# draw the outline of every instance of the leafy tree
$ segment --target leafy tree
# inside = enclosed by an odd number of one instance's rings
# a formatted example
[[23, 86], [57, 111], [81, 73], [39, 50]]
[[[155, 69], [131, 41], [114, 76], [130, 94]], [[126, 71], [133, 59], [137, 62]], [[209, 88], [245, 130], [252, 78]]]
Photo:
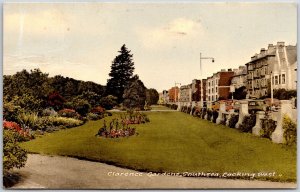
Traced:
[[106, 93], [117, 97], [118, 99], [119, 104], [123, 101], [123, 97], [124, 90], [128, 82], [132, 77], [134, 70], [134, 63], [132, 59], [133, 56], [124, 44], [119, 52], [120, 54], [116, 56], [112, 63], [111, 68], [109, 75], [111, 77], [107, 82]]
[[49, 77], [48, 79], [48, 74], [44, 73], [43, 73], [38, 69], [34, 69], [29, 72], [25, 70], [23, 70], [13, 75], [4, 75], [3, 84], [4, 82], [4, 87], [3, 91], [5, 96], [7, 96], [11, 98], [14, 96], [21, 96], [25, 94], [31, 95], [35, 98], [44, 100], [49, 94], [49, 93], [53, 91], [51, 85]]
[[17, 132], [10, 130], [5, 129], [4, 131], [3, 129], [3, 168], [5, 173], [13, 168], [19, 168], [24, 167], [25, 164], [27, 159], [27, 152], [19, 146], [17, 140], [19, 137]]
[[157, 104], [157, 103], [159, 99], [159, 95], [156, 89], [150, 88], [151, 89], [147, 89], [146, 92], [146, 100], [149, 105], [152, 105]]
[[124, 92], [123, 97], [124, 101], [123, 102], [123, 106], [130, 109], [136, 108], [143, 109], [146, 99], [146, 88], [143, 83], [139, 78], [137, 75], [135, 75], [127, 86]]
[[82, 99], [89, 101], [88, 102], [92, 107], [94, 107], [100, 104], [100, 102], [101, 96], [95, 93], [96, 92], [89, 91], [85, 91], [87, 92], [84, 92], [80, 95], [76, 97]]
[[41, 111], [42, 107], [42, 104], [43, 100], [41, 99], [36, 98], [33, 96], [29, 94], [25, 94], [21, 96], [15, 96], [7, 103], [9, 103], [15, 106], [15, 107], [19, 107], [25, 110], [25, 111], [32, 112], [37, 112]]
[[53, 77], [51, 83], [53, 84], [51, 84], [54, 90], [58, 91], [62, 96], [68, 100], [70, 100], [77, 96], [82, 94], [85, 92], [93, 92], [100, 96], [103, 96], [105, 91], [105, 87], [103, 86], [90, 81], [86, 82], [67, 77], [64, 77], [60, 75], [56, 75], [58, 76]]
[[111, 109], [118, 104], [117, 101], [117, 97], [110, 95], [107, 96], [100, 99], [100, 106], [101, 106], [108, 110]]

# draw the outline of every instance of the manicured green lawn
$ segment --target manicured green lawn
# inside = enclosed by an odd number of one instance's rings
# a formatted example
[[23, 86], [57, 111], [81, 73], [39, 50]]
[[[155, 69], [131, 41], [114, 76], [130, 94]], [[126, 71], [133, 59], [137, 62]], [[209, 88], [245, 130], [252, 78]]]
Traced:
[[[179, 112], [148, 112], [150, 123], [135, 126], [139, 135], [126, 138], [113, 139], [109, 138], [94, 137], [98, 130], [103, 125], [103, 120], [95, 121], [91, 121], [80, 127], [58, 131], [22, 144], [22, 146], [31, 152], [54, 155], [63, 155], [77, 157], [109, 163], [142, 171], [163, 172], [216, 172], [220, 173], [227, 172], [245, 172], [249, 173], [268, 172], [276, 172], [275, 176], [266, 179], [284, 181], [296, 181], [296, 148], [294, 148], [272, 143], [269, 139], [255, 137], [251, 134], [243, 133], [225, 126], [216, 124]], [[106, 118], [106, 120], [118, 116], [114, 113], [113, 117]]]
[[165, 106], [161, 105], [151, 105], [151, 109], [154, 110], [171, 110], [171, 109]]

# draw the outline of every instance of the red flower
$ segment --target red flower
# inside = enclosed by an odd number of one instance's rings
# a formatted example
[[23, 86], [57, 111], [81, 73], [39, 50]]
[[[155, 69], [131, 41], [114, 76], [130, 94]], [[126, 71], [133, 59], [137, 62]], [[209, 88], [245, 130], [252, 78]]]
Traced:
[[3, 123], [3, 127], [6, 129], [10, 129], [14, 130], [18, 132], [22, 131], [22, 129], [18, 124], [14, 122], [6, 121], [4, 119]]

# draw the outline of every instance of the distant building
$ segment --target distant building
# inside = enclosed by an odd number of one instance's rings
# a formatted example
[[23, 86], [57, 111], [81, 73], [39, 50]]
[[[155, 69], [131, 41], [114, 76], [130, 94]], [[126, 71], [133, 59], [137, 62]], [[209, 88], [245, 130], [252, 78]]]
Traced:
[[229, 68], [227, 72], [225, 69], [222, 69], [222, 70], [218, 72], [213, 74], [212, 76], [207, 78], [206, 83], [206, 101], [209, 103], [216, 101], [220, 99], [228, 99], [230, 94], [230, 89], [231, 81], [234, 75], [234, 72], [230, 69]]
[[237, 89], [244, 86], [246, 87], [247, 83], [247, 67], [245, 66], [239, 66], [239, 68], [237, 69], [233, 69], [234, 73], [233, 77], [231, 81], [231, 85], [232, 85]]
[[[285, 46], [284, 42], [277, 42], [277, 45], [269, 44], [267, 50], [263, 48], [261, 49], [259, 54], [255, 54], [255, 55], [251, 57], [251, 61], [246, 64], [247, 70], [247, 89], [249, 97], [259, 98], [263, 96], [267, 95], [271, 82], [274, 89], [284, 88], [285, 89], [296, 89], [296, 85], [297, 77], [295, 70], [297, 67], [297, 50], [296, 46], [289, 45]], [[272, 81], [270, 80], [272, 75]]]
[[191, 102], [192, 100], [192, 84], [188, 84], [190, 85], [184, 85], [180, 87], [180, 94], [179, 101], [182, 102]]
[[176, 85], [176, 87], [171, 87], [173, 88], [169, 89], [168, 93], [169, 99], [168, 98], [169, 102], [178, 102], [179, 89]]
[[162, 100], [163, 104], [165, 104], [169, 103], [169, 98], [168, 91], [167, 90], [163, 90], [162, 95]]
[[179, 100], [181, 102], [190, 102], [199, 103], [197, 102], [201, 101], [201, 91], [202, 93], [201, 85], [201, 81], [196, 79], [194, 79], [191, 84], [187, 85], [184, 85], [180, 87], [180, 91]]
[[206, 92], [206, 85], [207, 79], [202, 79], [200, 83], [200, 105], [201, 107], [205, 105], [206, 103], [206, 95], [207, 97]]
[[159, 97], [158, 104], [164, 104], [163, 99], [163, 93], [161, 92], [159, 92]]
[[191, 87], [192, 93], [191, 100], [195, 102], [199, 102], [201, 99], [201, 81], [196, 79], [195, 78], [192, 82]]

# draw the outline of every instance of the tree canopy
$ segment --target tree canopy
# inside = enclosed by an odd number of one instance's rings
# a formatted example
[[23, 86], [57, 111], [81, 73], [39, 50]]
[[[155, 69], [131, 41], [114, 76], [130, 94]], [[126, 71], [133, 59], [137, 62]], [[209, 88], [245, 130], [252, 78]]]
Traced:
[[148, 105], [154, 105], [158, 103], [159, 98], [159, 94], [156, 89], [150, 88], [151, 89], [147, 89], [146, 92], [146, 100]]
[[123, 100], [123, 106], [130, 109], [136, 108], [141, 109], [143, 109], [145, 104], [146, 98], [146, 88], [143, 83], [139, 78], [136, 74], [129, 82], [129, 84], [127, 85], [123, 95], [124, 102]]

